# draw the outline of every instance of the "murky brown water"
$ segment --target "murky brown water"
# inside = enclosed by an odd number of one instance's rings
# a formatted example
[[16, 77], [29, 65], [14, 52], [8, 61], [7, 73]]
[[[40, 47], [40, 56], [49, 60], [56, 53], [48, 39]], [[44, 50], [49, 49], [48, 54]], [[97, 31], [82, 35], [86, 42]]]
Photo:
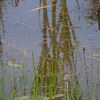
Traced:
[[[38, 0], [0, 0], [0, 59], [1, 65], [5, 65], [0, 67], [0, 80], [4, 79], [1, 87], [4, 85], [4, 91], [5, 98], [9, 97], [14, 89], [18, 88], [17, 95], [19, 96], [23, 95], [27, 95], [30, 93], [33, 82], [32, 56], [32, 52], [34, 52], [34, 60], [35, 66], [39, 68], [40, 76], [41, 74], [41, 68], [42, 62], [44, 62], [45, 68], [44, 76], [45, 74], [46, 76], [48, 72], [46, 67], [49, 66], [51, 72], [55, 73], [59, 75], [59, 59], [61, 59], [63, 68], [63, 73], [65, 74], [71, 72], [73, 72], [76, 79], [78, 83], [83, 87], [82, 96], [87, 100], [91, 100], [92, 90], [92, 69], [94, 70], [95, 82], [95, 96], [96, 100], [100, 99], [100, 57], [100, 33], [97, 12], [98, 4], [98, 0], [56, 0], [51, 0]], [[24, 67], [21, 71], [20, 68], [11, 68], [13, 67], [7, 63], [13, 58], [16, 64], [24, 61]], [[79, 77], [78, 75], [79, 71], [81, 73]], [[41, 6], [45, 6], [44, 7], [39, 8]], [[18, 77], [20, 72], [20, 78]], [[0, 98], [2, 97], [0, 93]], [[3, 62], [2, 60], [3, 57]]]

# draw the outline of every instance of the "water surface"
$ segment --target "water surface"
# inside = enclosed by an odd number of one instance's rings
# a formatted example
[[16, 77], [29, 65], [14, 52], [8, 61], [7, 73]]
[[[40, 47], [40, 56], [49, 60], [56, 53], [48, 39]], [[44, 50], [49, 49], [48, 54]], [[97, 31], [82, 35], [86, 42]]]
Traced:
[[[91, 76], [92, 64], [95, 71], [94, 75], [97, 77], [100, 77], [100, 44], [99, 46], [100, 40], [100, 32], [98, 24], [97, 10], [98, 0], [64, 0], [61, 2], [58, 0], [58, 2], [52, 2], [48, 0], [39, 0], [41, 1], [35, 0], [1, 0], [0, 3], [0, 58], [1, 64], [2, 66], [2, 62], [4, 63], [4, 67], [0, 66], [0, 78], [5, 80], [4, 81], [4, 92], [5, 98], [9, 97], [9, 96], [16, 87], [20, 87], [21, 86], [17, 84], [22, 84], [24, 83], [20, 83], [20, 79], [18, 77], [20, 70], [19, 68], [13, 68], [6, 63], [9, 61], [11, 61], [12, 57], [14, 59], [16, 63], [18, 63], [24, 60], [24, 67], [23, 69], [24, 75], [20, 75], [23, 79], [27, 77], [28, 80], [25, 79], [25, 83], [18, 91], [18, 96], [24, 95], [28, 95], [30, 93], [33, 81], [32, 56], [32, 51], [34, 54], [34, 62], [36, 67], [40, 67], [44, 59], [49, 58], [47, 57], [52, 58], [58, 61], [58, 58], [62, 59], [64, 68], [64, 73], [68, 73], [72, 70], [75, 72], [76, 76], [78, 75], [79, 71], [81, 71], [81, 78], [78, 80], [80, 84], [82, 84], [84, 80], [87, 80], [83, 83], [85, 87], [82, 95], [87, 99], [85, 100], [90, 100], [92, 88], [92, 80]], [[95, 96], [96, 100], [99, 100], [100, 96], [98, 95], [100, 92], [100, 87], [96, 86], [95, 92]], [[45, 8], [37, 9], [35, 9], [41, 6], [45, 6], [49, 5], [49, 7]], [[58, 66], [60, 64], [57, 62], [53, 61], [54, 66]], [[100, 84], [100, 83], [99, 79], [96, 79], [96, 84]], [[46, 66], [51, 60], [47, 60], [45, 67]], [[5, 74], [3, 73], [4, 71], [5, 69]], [[59, 74], [59, 71], [56, 72]], [[3, 61], [2, 60], [3, 57]]]

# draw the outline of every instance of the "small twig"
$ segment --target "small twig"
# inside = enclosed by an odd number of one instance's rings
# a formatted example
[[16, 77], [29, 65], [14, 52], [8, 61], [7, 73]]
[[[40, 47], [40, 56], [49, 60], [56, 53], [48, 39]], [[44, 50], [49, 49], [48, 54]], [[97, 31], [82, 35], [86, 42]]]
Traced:
[[32, 12], [38, 10], [51, 7], [54, 6], [56, 6], [56, 4], [52, 5], [49, 5], [40, 7], [33, 9], [32, 8]]

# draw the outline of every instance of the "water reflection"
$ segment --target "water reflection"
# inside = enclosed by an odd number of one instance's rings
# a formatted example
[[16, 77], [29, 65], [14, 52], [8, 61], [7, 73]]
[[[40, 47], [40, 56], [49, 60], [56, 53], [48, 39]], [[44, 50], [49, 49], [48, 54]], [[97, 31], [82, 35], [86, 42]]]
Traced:
[[4, 73], [3, 60], [2, 61], [3, 57], [3, 47], [2, 40], [2, 36], [4, 32], [4, 28], [3, 19], [2, 11], [2, 7], [1, 3], [5, 0], [1, 0], [0, 3], [0, 100], [3, 100], [4, 98]]
[[7, 5], [11, 5], [11, 6], [16, 8], [17, 7], [18, 7], [21, 1], [26, 1], [24, 0], [7, 0], [9, 1], [4, 0], [7, 1], [5, 3], [9, 4]]
[[92, 0], [91, 2], [90, 0], [91, 7], [90, 11], [91, 9], [91, 16], [90, 14], [89, 19], [94, 20], [92, 21], [96, 21], [97, 19], [98, 23], [98, 28], [100, 31], [100, 0]]
[[100, 31], [100, 0], [97, 0], [93, 1], [95, 0], [92, 1], [93, 7], [93, 12], [95, 12], [97, 17], [98, 17], [98, 28]]
[[[74, 44], [76, 40], [76, 38], [70, 18], [68, 13], [67, 4], [66, 0], [61, 1], [61, 2], [57, 2], [56, 0], [52, 0], [52, 5], [56, 5], [54, 6], [52, 6], [49, 10], [46, 8], [44, 8], [42, 13], [41, 14], [43, 13], [43, 29], [42, 27], [43, 36], [42, 49], [39, 63], [38, 72], [38, 79], [39, 95], [45, 96], [49, 97], [51, 92], [50, 89], [51, 87], [52, 91], [52, 95], [54, 96], [58, 94], [63, 94], [63, 98], [64, 96], [64, 87], [67, 87], [66, 86], [63, 80], [64, 75], [67, 74], [71, 74], [73, 77], [75, 83], [75, 91], [77, 91], [77, 86], [78, 88], [79, 84], [76, 73], [76, 55], [74, 52], [75, 48], [77, 48]], [[71, 96], [72, 87], [68, 87], [68, 90], [70, 94], [70, 98], [74, 100], [75, 98], [76, 100], [76, 96], [77, 95], [73, 94], [75, 96]], [[47, 1], [45, 0], [41, 0], [41, 5], [43, 6], [47, 6]], [[68, 85], [72, 86], [72, 82], [73, 80], [72, 80], [68, 82]], [[60, 3], [61, 6], [60, 7], [58, 12], [57, 5]], [[65, 86], [62, 88], [60, 89], [60, 84], [62, 84]], [[51, 17], [47, 15], [51, 14], [52, 18], [53, 19], [48, 18]], [[61, 97], [55, 99], [60, 100], [61, 100]], [[80, 100], [81, 100], [81, 96], [79, 96]], [[48, 11], [50, 10], [51, 12]], [[34, 91], [34, 86], [33, 89]]]
[[[2, 42], [1, 40], [2, 36], [2, 32], [3, 32], [2, 28], [3, 30], [3, 25], [4, 27], [3, 22], [2, 12], [1, 3], [0, 6], [0, 30], [2, 31], [1, 31], [0, 32], [0, 60], [2, 57]], [[1, 63], [1, 59], [0, 61]]]
[[[22, 95], [26, 95], [26, 89], [25, 85], [26, 81], [25, 83], [26, 80], [24, 80], [26, 76], [22, 74], [24, 73], [23, 70], [24, 69], [11, 69], [6, 65], [6, 62], [4, 56], [4, 44], [5, 44], [9, 43], [4, 39], [5, 33], [5, 26], [4, 28], [5, 22], [5, 14], [4, 10], [6, 10], [5, 8], [9, 5], [6, 5], [6, 3], [10, 4], [7, 2], [3, 2], [6, 0], [0, 0], [0, 100], [14, 100], [15, 97], [19, 95], [19, 97], [22, 93]], [[19, 0], [11, 0], [12, 4], [12, 6], [17, 7], [19, 3]], [[20, 88], [20, 89], [17, 88], [21, 87]], [[10, 69], [10, 71], [8, 70]], [[19, 92], [20, 90], [20, 94]], [[11, 98], [10, 96], [11, 94]]]
[[[46, 7], [44, 8], [40, 9], [40, 20], [42, 17], [42, 30], [41, 28], [42, 33], [42, 37], [41, 54], [39, 58], [38, 68], [37, 73], [38, 73], [34, 80], [34, 82], [37, 78], [37, 82], [33, 87], [32, 94], [34, 94], [34, 91], [39, 93], [34, 95], [40, 95], [48, 97], [50, 97], [50, 95], [55, 96], [56, 99], [57, 97], [57, 100], [62, 100], [60, 99], [65, 98], [65, 100], [67, 100], [65, 95], [63, 93], [67, 94], [65, 90], [68, 90], [69, 94], [69, 98], [71, 98], [71, 100], [76, 100], [77, 97], [81, 100], [82, 98], [79, 87], [81, 82], [77, 73], [81, 64], [77, 66], [78, 61], [81, 63], [79, 56], [77, 53], [77, 49], [76, 42], [77, 42], [76, 35], [74, 30], [75, 28], [74, 21], [73, 21], [73, 25], [71, 21], [74, 20], [69, 18], [73, 16], [73, 13], [70, 17], [69, 14], [67, 6], [67, 0], [40, 0], [40, 5]], [[17, 14], [22, 14], [22, 19], [20, 20], [29, 20], [22, 24], [26, 24], [34, 26], [39, 22], [35, 21], [35, 17], [29, 17], [31, 16], [30, 12], [28, 12], [29, 16], [28, 15], [26, 16], [27, 7], [26, 7], [22, 9], [23, 3], [21, 3], [22, 5], [19, 5], [21, 0], [11, 0], [12, 4], [13, 7], [8, 7], [7, 9], [9, 14], [7, 22], [5, 22], [6, 30], [7, 32], [5, 40], [13, 41], [12, 40], [11, 38], [16, 39], [18, 40], [14, 42], [18, 42], [23, 48], [23, 43], [20, 42], [24, 42], [25, 47], [29, 46], [28, 45], [27, 43], [29, 43], [31, 48], [32, 46], [33, 48], [33, 43], [36, 44], [40, 43], [39, 38], [40, 34], [36, 35], [36, 41], [32, 36], [36, 34], [39, 33], [38, 28], [35, 29], [35, 27], [31, 28], [32, 34], [28, 34], [30, 33], [30, 28], [26, 29], [29, 31], [24, 31], [25, 27], [21, 27], [18, 23], [19, 27], [23, 30], [17, 30], [16, 25], [12, 25], [8, 23], [11, 22], [11, 23], [16, 20], [15, 24], [21, 17], [17, 16], [16, 18], [17, 13], [16, 15], [14, 12], [17, 9], [19, 13]], [[7, 86], [9, 93], [5, 90], [5, 96], [6, 97], [10, 96], [8, 95], [20, 96], [29, 94], [30, 90], [27, 89], [31, 88], [31, 86], [29, 87], [33, 78], [29, 76], [30, 77], [26, 78], [27, 74], [26, 72], [29, 71], [29, 74], [34, 74], [29, 67], [28, 63], [24, 68], [25, 69], [16, 69], [10, 67], [12, 66], [7, 66], [6, 68], [10, 69], [6, 71], [6, 75], [5, 77], [9, 80], [10, 80], [9, 84], [10, 87]], [[86, 90], [90, 90], [88, 92], [86, 91], [84, 92], [89, 99], [91, 99], [89, 95], [91, 90], [91, 85], [90, 81], [91, 82], [88, 78], [88, 70], [89, 72], [86, 62], [87, 61], [86, 56], [85, 48], [83, 48], [83, 57], [82, 61], [83, 61], [85, 65], [85, 70], [83, 67], [82, 73], [80, 72], [83, 76], [81, 76], [85, 79], [86, 83], [85, 88], [86, 86]], [[2, 7], [0, 5], [0, 25], [1, 29], [3, 29], [0, 34], [0, 40], [2, 39], [2, 34], [4, 34], [4, 24], [2, 11]], [[3, 67], [0, 66], [0, 82], [2, 82], [1, 87], [2, 87], [3, 87], [4, 71]], [[2, 62], [3, 43], [0, 41], [0, 61]], [[84, 28], [82, 23], [84, 23], [85, 19], [83, 19], [83, 21], [81, 20], [82, 24], [77, 23], [76, 22], [77, 26]], [[85, 29], [82, 30], [80, 28], [77, 34], [79, 35], [79, 34], [83, 35], [82, 33], [83, 31], [83, 34]], [[30, 2], [34, 2], [32, 0], [25, 2], [25, 6], [27, 4], [32, 6], [33, 7]], [[0, 99], [4, 97], [4, 92], [2, 91], [5, 89], [1, 88], [2, 92]], [[35, 46], [37, 53], [41, 53], [36, 49], [38, 49], [38, 45], [35, 45]], [[12, 11], [10, 10], [14, 10], [13, 13], [12, 13], [14, 16], [9, 15]], [[53, 5], [47, 8], [46, 8], [47, 5]], [[0, 0], [0, 4], [2, 4], [3, 0]], [[5, 49], [9, 51], [9, 50], [5, 45]], [[35, 85], [36, 85], [37, 88], [33, 89]], [[34, 42], [30, 43], [32, 41], [31, 40], [35, 40]], [[27, 10], [31, 10], [31, 7], [29, 6], [30, 8]], [[21, 12], [24, 12], [25, 10], [25, 15]], [[38, 13], [36, 12], [35, 11], [34, 15]], [[34, 25], [31, 23], [33, 20]], [[77, 8], [81, 9], [81, 6]], [[18, 51], [19, 49], [14, 48]], [[28, 38], [26, 39], [29, 35], [29, 40]], [[22, 38], [24, 39], [20, 38], [19, 37], [24, 37]], [[16, 9], [12, 8], [16, 7]], [[20, 33], [21, 31], [21, 35], [19, 35]], [[25, 39], [24, 35], [26, 35]], [[31, 35], [32, 37], [31, 39], [30, 39]], [[6, 81], [4, 82], [8, 84]], [[40, 99], [38, 100], [42, 100], [44, 99]], [[74, 0], [70, 1], [73, 2]], [[98, 21], [100, 22], [99, 18]], [[80, 35], [79, 38], [81, 39]], [[37, 56], [37, 54], [34, 55]], [[83, 77], [86, 76], [86, 78]], [[95, 2], [94, 0], [92, 1]], [[34, 32], [32, 31], [35, 30]], [[88, 31], [91, 32], [93, 31]], [[15, 37], [12, 36], [14, 35]], [[22, 39], [21, 41], [19, 40]], [[14, 58], [17, 59], [19, 58]], [[26, 80], [29, 79], [28, 81]]]
[[12, 4], [12, 6], [17, 7], [19, 3], [20, 0], [11, 0]]
[[98, 13], [97, 11], [98, 15], [98, 26], [100, 31], [100, 0], [99, 1], [99, 2], [98, 6], [99, 4], [98, 9]]
[[0, 35], [3, 35], [5, 31], [4, 30], [4, 23], [2, 10], [3, 2], [5, 0], [1, 0], [0, 3], [0, 28], [1, 32], [0, 30]]

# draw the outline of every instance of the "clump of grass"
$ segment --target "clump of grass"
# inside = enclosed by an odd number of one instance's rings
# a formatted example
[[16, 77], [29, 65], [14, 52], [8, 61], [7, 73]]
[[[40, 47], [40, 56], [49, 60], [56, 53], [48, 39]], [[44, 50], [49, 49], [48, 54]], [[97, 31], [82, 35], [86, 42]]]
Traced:
[[[59, 62], [58, 64], [54, 63], [56, 62], [53, 58], [49, 58], [51, 59], [51, 62], [49, 63], [45, 62], [47, 61], [47, 57], [44, 57], [44, 61], [43, 59], [41, 66], [38, 68], [35, 67], [34, 62], [34, 55], [32, 52], [33, 66], [33, 72], [34, 80], [32, 89], [31, 94], [31, 98], [33, 98], [29, 100], [83, 100], [81, 96], [81, 92], [82, 90], [80, 85], [78, 81], [78, 77], [75, 75], [73, 71], [70, 71], [69, 74], [70, 77], [67, 77], [67, 80], [64, 81], [64, 70], [63, 61], [59, 58], [57, 62]], [[2, 69], [3, 74], [2, 72], [2, 77], [0, 81], [0, 100], [5, 100], [4, 93], [4, 78], [5, 74], [4, 73], [4, 69]], [[20, 85], [18, 89], [17, 86], [8, 98], [7, 99], [7, 100], [11, 100], [11, 97], [14, 96], [15, 100], [17, 100], [16, 95], [17, 97], [17, 92], [21, 87], [22, 85], [26, 85], [24, 83], [24, 78], [22, 82], [21, 80], [21, 86]], [[93, 74], [92, 81], [92, 100], [95, 100], [95, 89], [94, 85], [95, 87], [94, 78], [94, 71], [92, 68], [92, 76]], [[23, 67], [19, 72], [19, 76], [20, 76], [24, 73], [23, 71]], [[27, 98], [25, 99], [28, 100], [29, 98], [29, 96], [22, 97], [22, 99], [23, 100], [23, 98]], [[24, 64], [24, 60], [22, 57], [21, 61], [22, 65]], [[4, 64], [2, 62], [2, 68], [3, 68]], [[81, 74], [80, 72], [78, 75]], [[59, 68], [59, 72], [58, 70]], [[27, 80], [26, 78], [25, 80]]]
[[[77, 77], [73, 74], [75, 73], [70, 73], [70, 75], [71, 77], [65, 81], [64, 80], [64, 75], [62, 63], [61, 58], [59, 62], [60, 62], [56, 67], [58, 68], [54, 70], [56, 71], [53, 70], [52, 72], [50, 67], [54, 68], [56, 66], [52, 65], [54, 64], [53, 58], [50, 64], [49, 63], [45, 66], [46, 57], [43, 61], [41, 67], [40, 65], [40, 69], [36, 70], [34, 65], [33, 68], [36, 71], [34, 75], [34, 79], [33, 86], [31, 94], [33, 98], [33, 100], [41, 100], [39, 99], [46, 100], [83, 100], [81, 99], [80, 90], [80, 86], [78, 82]], [[57, 69], [60, 69], [58, 72]], [[51, 64], [52, 66], [49, 65]]]

